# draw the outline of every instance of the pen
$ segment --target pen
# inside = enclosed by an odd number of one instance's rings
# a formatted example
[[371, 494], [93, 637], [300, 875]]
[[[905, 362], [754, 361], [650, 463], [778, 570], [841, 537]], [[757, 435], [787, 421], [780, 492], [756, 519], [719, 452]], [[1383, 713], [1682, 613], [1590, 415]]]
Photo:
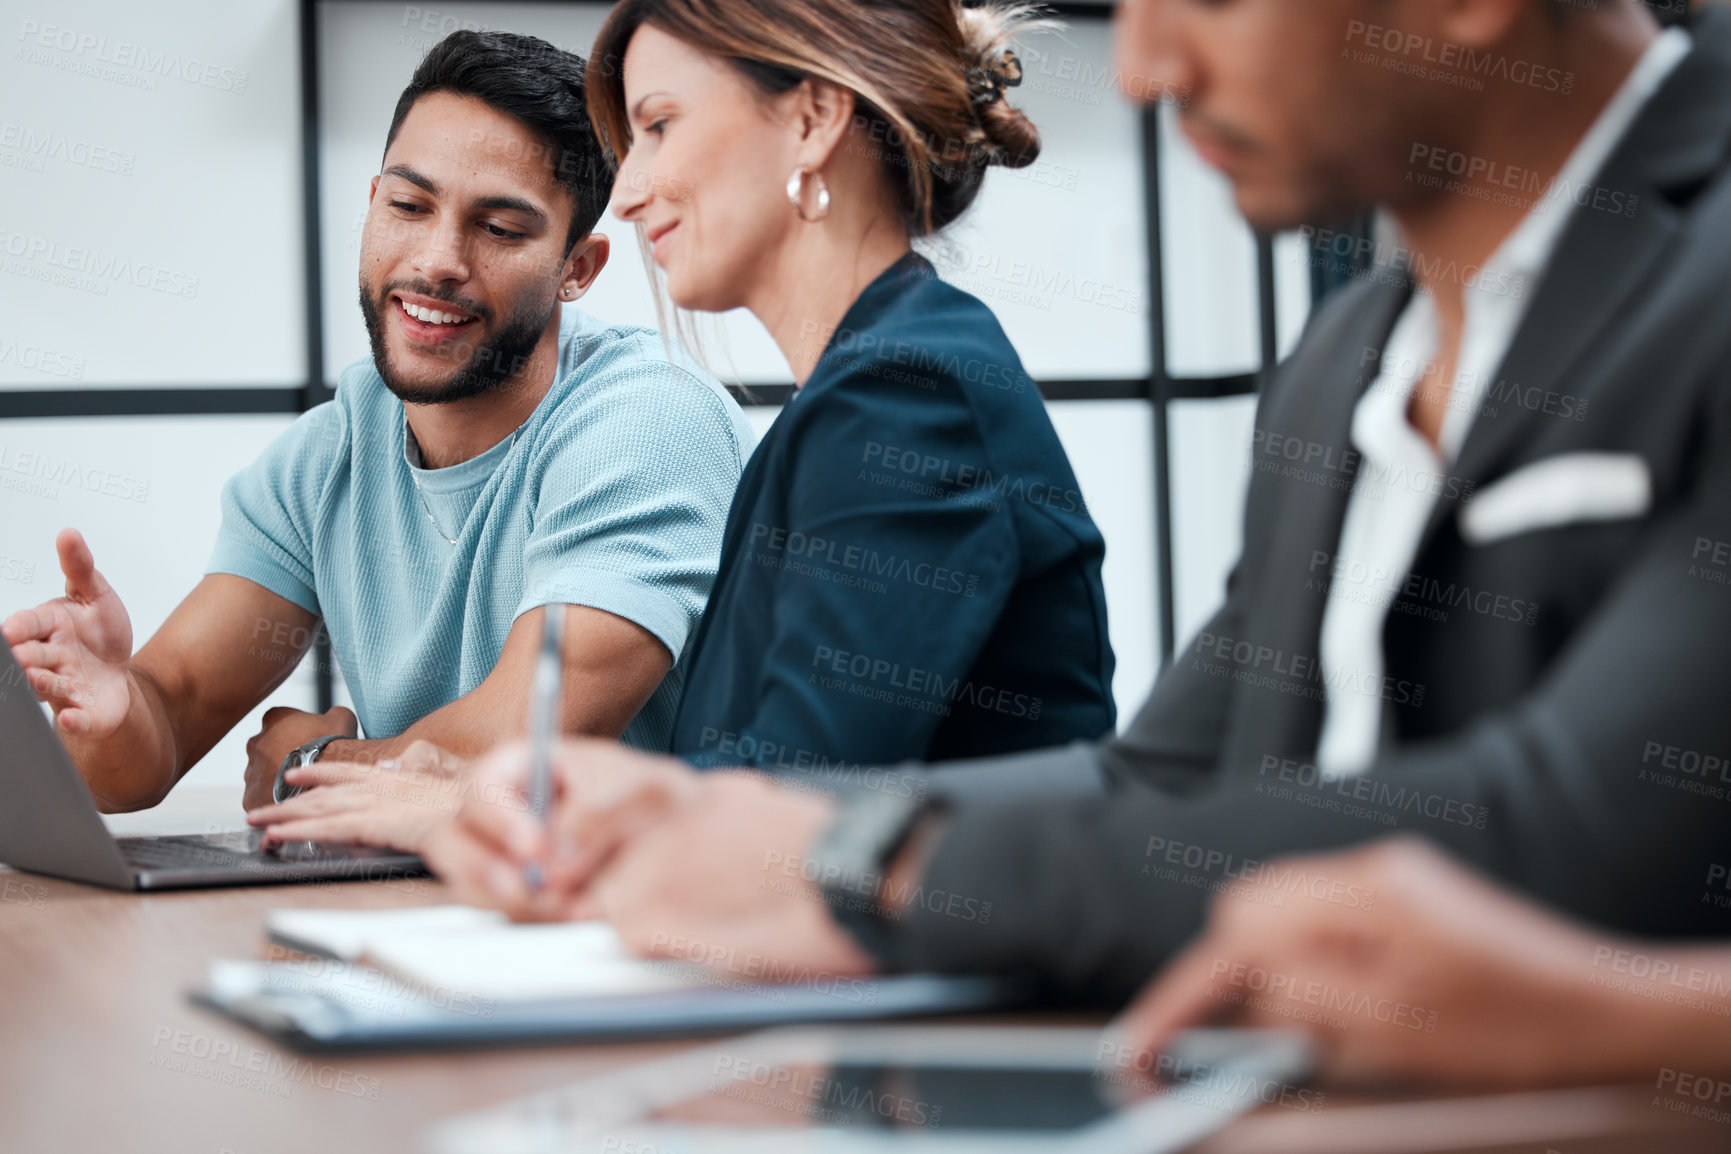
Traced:
[[[533, 677], [530, 722], [531, 762], [529, 805], [531, 814], [545, 824], [549, 814], [552, 789], [552, 748], [557, 728], [562, 678], [562, 644], [565, 614], [564, 603], [546, 605], [543, 638]], [[525, 868], [525, 880], [531, 890], [539, 890], [544, 879], [540, 862], [530, 862]]]

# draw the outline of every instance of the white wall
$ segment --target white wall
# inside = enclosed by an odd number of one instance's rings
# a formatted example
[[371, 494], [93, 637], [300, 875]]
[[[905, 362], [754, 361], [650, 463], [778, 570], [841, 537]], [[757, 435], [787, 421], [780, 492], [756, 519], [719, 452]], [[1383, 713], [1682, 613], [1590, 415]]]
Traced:
[[[296, 9], [292, 0], [188, 0], [142, 5], [114, 0], [5, 0], [0, 10], [0, 389], [299, 385], [305, 378]], [[63, 526], [80, 527], [130, 610], [140, 645], [198, 579], [214, 538], [219, 485], [289, 422], [285, 416], [0, 421], [0, 616], [61, 593], [52, 537]], [[245, 739], [257, 729], [257, 713], [192, 772], [191, 780], [234, 786], [237, 809]], [[302, 670], [276, 695], [275, 702], [311, 707], [311, 676]]]
[[[304, 377], [295, 5], [289, 0], [185, 0], [142, 4], [121, 0], [5, 0], [0, 19], [0, 362], [0, 387], [295, 384]], [[23, 364], [29, 347], [53, 353], [47, 372]]]
[[[304, 380], [297, 25], [294, 0], [183, 0], [142, 7], [113, 0], [0, 0], [0, 389], [292, 385]], [[1022, 173], [992, 172], [975, 211], [930, 251], [943, 272], [991, 303], [1033, 374], [1044, 379], [1137, 379], [1150, 370], [1137, 115], [1114, 91], [1105, 24], [1087, 21], [1023, 45], [1027, 82], [1012, 95], [1044, 131], [1043, 159]], [[131, 611], [140, 645], [197, 579], [213, 541], [220, 484], [288, 422], [288, 416], [0, 420], [0, 448], [38, 454], [25, 488], [0, 488], [0, 615], [58, 594], [52, 534], [67, 523], [84, 529]], [[359, 220], [396, 95], [428, 45], [461, 22], [534, 32], [585, 54], [604, 9], [595, 3], [416, 5], [364, 2], [323, 5], [322, 205], [327, 376], [367, 350], [354, 299]], [[1057, 402], [1050, 410], [1109, 545], [1106, 572], [1121, 714], [1134, 711], [1155, 677], [1157, 645], [1151, 410], [1139, 402]], [[1256, 367], [1253, 247], [1221, 187], [1170, 130], [1164, 152], [1168, 359], [1175, 374], [1218, 375]], [[1172, 414], [1179, 633], [1188, 633], [1208, 612], [1236, 550], [1249, 403], [1238, 402], [1183, 404]], [[586, 304], [607, 318], [653, 323], [654, 311], [631, 234], [606, 221], [617, 256]], [[789, 379], [780, 355], [750, 317], [728, 316], [720, 372], [757, 383]], [[1308, 302], [1301, 260], [1280, 261], [1282, 345], [1292, 339]], [[247, 725], [192, 772], [199, 783], [237, 785]], [[92, 471], [142, 484], [144, 500], [125, 501], [81, 487]], [[275, 701], [310, 707], [310, 675], [300, 671]], [[775, 410], [751, 413], [761, 427]]]

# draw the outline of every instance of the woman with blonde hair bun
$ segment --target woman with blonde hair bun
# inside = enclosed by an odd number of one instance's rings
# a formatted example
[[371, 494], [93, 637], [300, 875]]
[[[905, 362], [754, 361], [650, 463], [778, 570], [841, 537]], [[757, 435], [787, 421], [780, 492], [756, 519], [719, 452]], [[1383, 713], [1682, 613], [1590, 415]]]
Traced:
[[1097, 737], [1113, 728], [1112, 669], [1101, 570], [1104, 547], [1037, 389], [987, 306], [942, 281], [910, 243], [947, 227], [974, 202], [989, 166], [1033, 163], [1040, 135], [1007, 96], [1022, 78], [1011, 37], [1046, 24], [1029, 6], [962, 7], [947, 0], [624, 0], [613, 9], [594, 46], [587, 88], [592, 119], [617, 170], [612, 210], [637, 226], [668, 297], [680, 309], [716, 312], [745, 307], [763, 323], [790, 364], [797, 391], [750, 461], [735, 497], [708, 612], [683, 658], [686, 679], [671, 751], [700, 768], [738, 766], [792, 771], [1005, 753]]

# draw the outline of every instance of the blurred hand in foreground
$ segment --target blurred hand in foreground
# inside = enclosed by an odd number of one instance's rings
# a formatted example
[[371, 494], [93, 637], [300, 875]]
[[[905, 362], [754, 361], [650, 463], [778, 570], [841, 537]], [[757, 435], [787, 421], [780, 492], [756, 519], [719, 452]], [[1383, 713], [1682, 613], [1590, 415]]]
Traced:
[[[1145, 1066], [1178, 1029], [1207, 1024], [1295, 1028], [1310, 1034], [1327, 1077], [1341, 1083], [1429, 1083], [1514, 1087], [1653, 1078], [1660, 1067], [1731, 1068], [1731, 1046], [1713, 1020], [1662, 995], [1666, 976], [1695, 975], [1731, 974], [1731, 951], [1643, 947], [1602, 938], [1514, 897], [1417, 840], [1398, 839], [1353, 852], [1276, 861], [1219, 895], [1202, 935], [1170, 964], [1114, 1024], [1120, 1063]], [[1721, 996], [1714, 1014], [1731, 1013], [1731, 1000]]]

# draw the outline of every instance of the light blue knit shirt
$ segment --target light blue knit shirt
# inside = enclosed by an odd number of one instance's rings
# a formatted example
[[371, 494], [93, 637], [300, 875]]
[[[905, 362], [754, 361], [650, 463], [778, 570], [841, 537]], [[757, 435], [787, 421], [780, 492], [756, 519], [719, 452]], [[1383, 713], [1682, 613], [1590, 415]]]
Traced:
[[367, 358], [343, 370], [334, 399], [305, 413], [222, 490], [222, 524], [207, 572], [242, 576], [322, 617], [365, 737], [388, 738], [472, 690], [493, 670], [514, 619], [528, 610], [554, 602], [593, 607], [633, 621], [658, 638], [676, 660], [673, 668], [623, 734], [627, 745], [665, 750], [683, 679], [685, 643], [700, 619], [715, 574], [726, 515], [755, 434], [723, 387], [688, 363], [670, 364], [660, 335], [652, 329], [608, 325], [565, 305], [561, 325], [559, 362], [551, 390], [516, 434], [468, 462], [425, 471], [404, 432], [404, 410]]

